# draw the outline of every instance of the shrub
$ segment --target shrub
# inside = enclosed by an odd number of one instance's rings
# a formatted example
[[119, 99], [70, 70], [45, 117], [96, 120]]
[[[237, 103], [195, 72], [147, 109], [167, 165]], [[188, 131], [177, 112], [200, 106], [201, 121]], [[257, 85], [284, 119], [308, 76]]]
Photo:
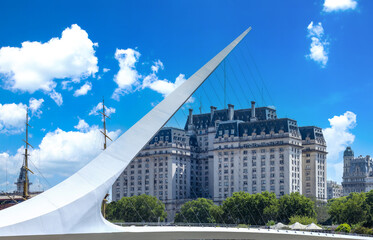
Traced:
[[357, 227], [352, 230], [353, 234], [354, 233], [360, 234], [371, 235], [373, 234], [373, 229], [370, 229], [366, 227], [360, 226]]
[[335, 231], [338, 232], [342, 232], [349, 233], [351, 232], [351, 228], [349, 224], [345, 223], [344, 224], [340, 224], [336, 229]]
[[240, 228], [248, 228], [248, 225], [244, 224], [238, 224], [237, 227]]
[[267, 226], [271, 226], [275, 225], [275, 221], [273, 220], [269, 220], [266, 225]]
[[289, 218], [290, 223], [289, 223], [290, 225], [295, 223], [298, 222], [304, 225], [308, 225], [312, 223], [317, 223], [317, 219], [312, 217], [302, 216], [293, 216]]

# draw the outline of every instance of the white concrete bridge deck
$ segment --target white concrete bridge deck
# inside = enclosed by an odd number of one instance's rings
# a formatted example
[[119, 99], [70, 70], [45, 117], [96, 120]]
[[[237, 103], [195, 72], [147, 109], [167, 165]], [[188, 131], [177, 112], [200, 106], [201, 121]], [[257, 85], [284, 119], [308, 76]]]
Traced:
[[141, 239], [146, 240], [166, 240], [189, 239], [236, 239], [259, 240], [281, 240], [334, 239], [373, 239], [372, 237], [355, 235], [349, 235], [301, 231], [264, 229], [252, 228], [237, 228], [215, 227], [191, 227], [169, 226], [131, 226], [129, 227], [118, 227], [118, 232], [108, 232], [104, 233], [100, 232], [95, 233], [69, 234], [65, 234], [24, 236], [0, 237], [0, 240], [6, 239], [9, 240], [118, 240], [122, 239], [131, 240], [137, 240]]

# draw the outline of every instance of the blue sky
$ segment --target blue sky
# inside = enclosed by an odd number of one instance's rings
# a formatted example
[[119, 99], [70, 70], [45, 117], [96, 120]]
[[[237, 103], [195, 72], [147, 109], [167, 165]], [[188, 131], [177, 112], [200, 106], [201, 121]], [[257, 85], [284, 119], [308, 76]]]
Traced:
[[[93, 110], [104, 97], [112, 112], [108, 125], [111, 137], [115, 138], [125, 131], [145, 114], [169, 92], [192, 74], [249, 26], [254, 27], [244, 41], [228, 58], [226, 64], [227, 79], [233, 87], [227, 86], [227, 103], [233, 103], [236, 108], [249, 107], [249, 100], [256, 100], [259, 106], [268, 105], [275, 106], [280, 117], [289, 117], [297, 120], [299, 126], [314, 125], [323, 128], [328, 140], [328, 179], [342, 181], [341, 151], [348, 145], [352, 145], [356, 155], [373, 154], [373, 149], [371, 120], [373, 116], [371, 93], [373, 89], [372, 75], [373, 35], [369, 27], [373, 20], [373, 2], [367, 0], [261, 1], [213, 1], [1, 1], [0, 8], [0, 134], [1, 189], [11, 189], [22, 161], [23, 116], [25, 106], [31, 104], [31, 144], [35, 147], [31, 157], [37, 169], [42, 173], [33, 178], [35, 188], [46, 188], [54, 185], [73, 173], [101, 151], [102, 138], [99, 134], [100, 117]], [[221, 66], [168, 125], [183, 127], [188, 106], [198, 110], [202, 101], [202, 109], [206, 112], [211, 104], [223, 108], [223, 89], [220, 82], [223, 78], [223, 71]]]

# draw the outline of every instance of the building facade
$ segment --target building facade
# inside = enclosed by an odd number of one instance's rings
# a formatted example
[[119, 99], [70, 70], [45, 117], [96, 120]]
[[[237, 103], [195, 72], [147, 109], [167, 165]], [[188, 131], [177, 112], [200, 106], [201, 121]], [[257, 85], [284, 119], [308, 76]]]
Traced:
[[326, 147], [326, 142], [323, 136], [322, 129], [318, 127], [312, 126], [306, 127], [300, 127], [299, 129], [302, 136], [302, 177], [303, 187], [302, 194], [308, 197], [316, 197], [317, 200], [321, 200], [326, 201], [327, 197], [326, 170], [327, 172], [326, 163], [326, 158], [327, 154]]
[[332, 181], [327, 181], [327, 199], [330, 200], [328, 199], [338, 198], [343, 196], [343, 190], [342, 185], [337, 183], [338, 182]]
[[344, 152], [344, 156], [343, 181], [342, 183], [344, 196], [348, 195], [352, 192], [367, 192], [373, 189], [373, 159], [368, 155], [364, 157], [360, 155], [360, 156], [355, 158], [354, 153], [351, 147], [347, 147]]
[[278, 197], [294, 192], [304, 193], [322, 200], [326, 198], [326, 145], [320, 128], [314, 127], [299, 127], [296, 120], [285, 118], [278, 118], [275, 109], [267, 107], [256, 107], [253, 101], [251, 108], [235, 110], [233, 105], [229, 104], [227, 109], [218, 110], [212, 106], [209, 113], [194, 114], [191, 108], [184, 129], [168, 128], [163, 128], [138, 155], [126, 169], [113, 186], [113, 201], [118, 200], [122, 197], [143, 194], [154, 195], [165, 203], [168, 214], [168, 221], [172, 221], [176, 213], [184, 202], [200, 197], [210, 198], [216, 203], [220, 203], [235, 192], [242, 191], [254, 194], [265, 191], [274, 192]]

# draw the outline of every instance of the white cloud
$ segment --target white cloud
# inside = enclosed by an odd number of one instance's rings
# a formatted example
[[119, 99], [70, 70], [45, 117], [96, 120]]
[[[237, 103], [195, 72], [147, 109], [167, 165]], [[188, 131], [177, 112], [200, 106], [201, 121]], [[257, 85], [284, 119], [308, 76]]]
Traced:
[[90, 82], [86, 82], [81, 88], [76, 90], [74, 94], [75, 97], [85, 95], [92, 89], [92, 84]]
[[[45, 135], [38, 147], [34, 149], [30, 149], [30, 168], [35, 171], [34, 164], [39, 169], [46, 178], [50, 178], [50, 181], [56, 181], [69, 176], [85, 165], [102, 151], [103, 145], [103, 138], [98, 127], [96, 126], [86, 126], [89, 124], [82, 124], [80, 119], [78, 126], [80, 125], [84, 127], [84, 131], [65, 131], [58, 129]], [[23, 147], [18, 149], [16, 154], [12, 155], [5, 153], [0, 153], [0, 170], [4, 173], [7, 167], [7, 169], [10, 179], [16, 179], [19, 169], [22, 164]], [[108, 132], [109, 137], [114, 140], [119, 136], [121, 132], [120, 130]], [[53, 182], [55, 185], [57, 182]]]
[[103, 68], [103, 72], [105, 73], [110, 71], [111, 70], [107, 68]]
[[151, 67], [151, 71], [152, 69], [153, 73], [157, 73], [159, 69], [162, 69], [163, 71], [164, 67], [163, 63], [159, 60], [157, 60], [157, 62], [156, 60], [152, 66]]
[[[119, 100], [119, 96], [128, 93], [142, 89], [148, 88], [161, 94], [165, 97], [169, 94], [179, 86], [186, 80], [184, 74], [180, 74], [173, 82], [166, 79], [160, 79], [157, 75], [158, 71], [164, 69], [164, 65], [161, 60], [157, 60], [152, 63], [151, 70], [153, 72], [147, 75], [142, 75], [138, 73], [135, 66], [141, 54], [133, 49], [129, 48], [125, 50], [121, 49], [117, 49], [114, 57], [118, 60], [120, 67], [118, 74], [114, 77], [114, 81], [118, 84], [118, 88], [114, 92], [112, 98]], [[192, 102], [195, 100], [191, 97], [187, 102]]]
[[[90, 111], [89, 115], [99, 115], [99, 111], [101, 111], [102, 113], [103, 104], [104, 103], [100, 102]], [[105, 113], [108, 117], [109, 116], [117, 111], [116, 110], [116, 109], [112, 107], [109, 107], [105, 106]]]
[[308, 31], [308, 36], [311, 40], [310, 52], [306, 57], [313, 60], [318, 63], [323, 67], [325, 67], [328, 61], [328, 51], [327, 47], [330, 43], [325, 39], [324, 34], [324, 30], [320, 21], [317, 25], [314, 25], [312, 21], [311, 22], [307, 27]]
[[0, 50], [0, 74], [3, 78], [5, 88], [15, 91], [27, 92], [32, 93], [38, 90], [41, 90], [48, 93], [53, 91], [57, 84], [55, 79], [70, 79], [71, 82], [78, 83], [83, 79], [93, 75], [98, 71], [97, 60], [94, 48], [98, 45], [90, 40], [86, 31], [81, 29], [78, 25], [74, 24], [69, 28], [65, 28], [60, 38], [53, 38], [45, 43], [27, 41], [22, 43], [22, 47], [2, 47]]
[[49, 94], [50, 97], [55, 101], [58, 106], [61, 106], [63, 102], [63, 100], [62, 95], [54, 90], [52, 90]]
[[89, 130], [89, 126], [88, 123], [86, 123], [84, 119], [79, 119], [78, 125], [74, 126], [74, 128], [82, 132], [87, 132]]
[[9, 104], [0, 104], [0, 133], [13, 134], [17, 134], [23, 131], [25, 124], [26, 112], [27, 106], [21, 103], [17, 104], [13, 103]]
[[34, 98], [31, 98], [29, 101], [29, 108], [33, 116], [34, 115], [39, 116], [43, 113], [42, 112], [40, 109], [44, 101], [44, 99], [40, 99], [38, 100]]
[[141, 76], [138, 73], [135, 67], [136, 62], [137, 63], [140, 56], [140, 53], [133, 49], [129, 48], [125, 50], [123, 49], [117, 49], [114, 57], [118, 60], [120, 69], [116, 75], [115, 74], [114, 80], [118, 86], [113, 93], [112, 98], [118, 100], [120, 96], [133, 91], [133, 88], [139, 85], [139, 80]]
[[339, 11], [343, 11], [351, 9], [352, 10], [356, 8], [357, 4], [358, 3], [354, 0], [325, 0], [324, 4], [322, 5], [324, 6], [323, 11], [328, 12]]
[[175, 82], [171, 82], [166, 79], [160, 80], [162, 79], [158, 79], [158, 75], [157, 77], [154, 72], [144, 78], [142, 86], [144, 88], [149, 88], [161, 94], [165, 97], [173, 91], [184, 82], [186, 81], [185, 76], [184, 74], [178, 74], [180, 75], [176, 78]]
[[31, 113], [31, 116], [35, 116], [39, 117], [43, 113], [40, 109], [44, 101], [43, 99], [39, 99], [31, 98], [29, 101], [29, 107], [25, 104], [21, 103], [17, 104], [13, 103], [7, 104], [0, 104], [0, 133], [11, 134], [17, 134], [23, 131], [25, 126], [26, 110], [28, 107]]
[[330, 128], [323, 129], [323, 133], [327, 144], [328, 157], [328, 161], [336, 161], [341, 160], [340, 154], [344, 151], [346, 147], [354, 142], [355, 136], [349, 131], [356, 126], [356, 114], [347, 110], [343, 115], [337, 116], [332, 117], [334, 118], [328, 119], [330, 123]]

